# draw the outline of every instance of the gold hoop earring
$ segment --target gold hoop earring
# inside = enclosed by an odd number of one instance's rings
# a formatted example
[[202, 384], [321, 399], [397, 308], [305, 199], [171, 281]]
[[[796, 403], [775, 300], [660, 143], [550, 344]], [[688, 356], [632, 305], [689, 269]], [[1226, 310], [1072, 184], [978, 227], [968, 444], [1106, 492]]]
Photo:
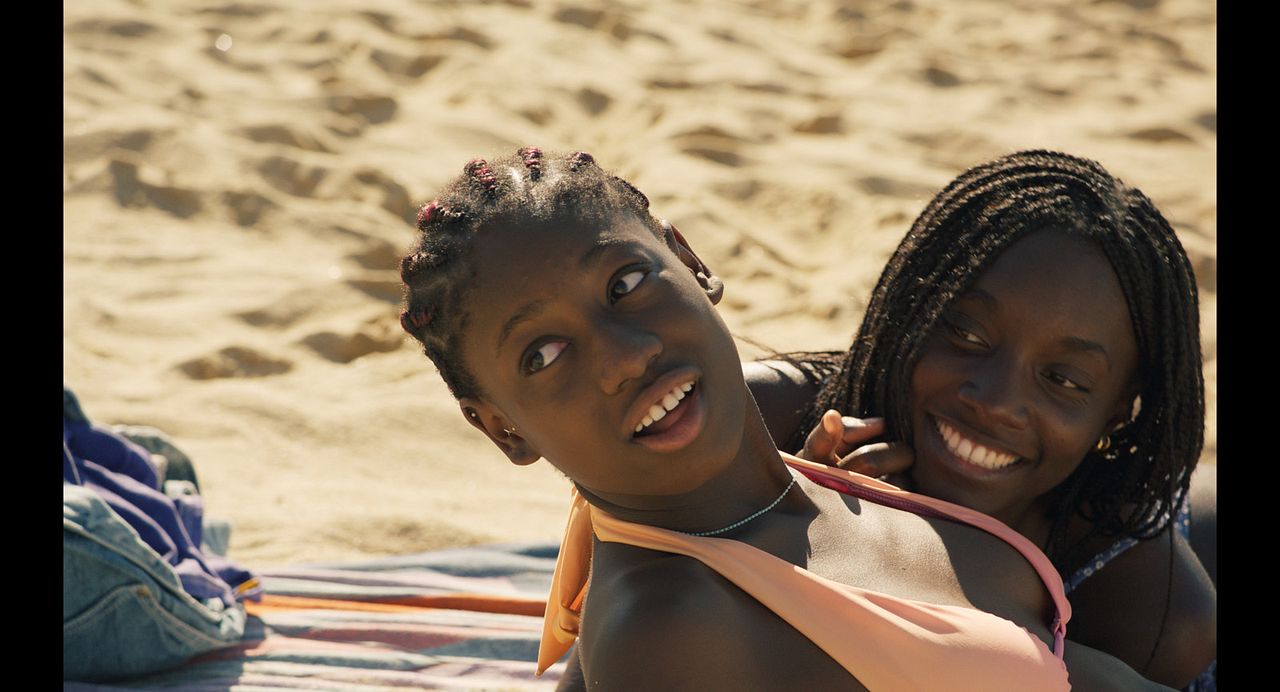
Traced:
[[1095, 450], [1099, 452], [1104, 452], [1111, 448], [1112, 442], [1109, 434], [1105, 432], [1095, 445]]

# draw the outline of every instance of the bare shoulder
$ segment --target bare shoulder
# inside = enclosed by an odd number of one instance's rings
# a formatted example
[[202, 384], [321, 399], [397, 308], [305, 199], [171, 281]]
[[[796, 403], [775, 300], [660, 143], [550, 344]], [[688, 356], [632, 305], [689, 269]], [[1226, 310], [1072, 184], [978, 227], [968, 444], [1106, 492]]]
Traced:
[[1124, 552], [1079, 586], [1072, 596], [1073, 616], [1069, 629], [1071, 639], [1113, 655], [1148, 678], [1172, 687], [1181, 688], [1191, 681], [1216, 658], [1216, 589], [1185, 539], [1176, 533], [1165, 532]]
[[776, 444], [780, 446], [785, 444], [801, 425], [805, 414], [818, 392], [818, 383], [809, 377], [793, 364], [779, 360], [743, 362], [744, 379], [764, 418], [768, 429]]
[[[796, 662], [778, 652], [813, 660], [809, 671], [800, 666], [802, 680], [816, 673], [831, 675], [847, 684], [856, 684], [838, 665], [763, 606], [702, 563], [688, 557], [656, 553], [628, 546], [618, 546], [608, 565], [594, 574], [585, 609], [580, 642], [581, 664], [586, 689], [631, 690], [753, 690], [780, 689], [795, 681]], [[823, 687], [831, 688], [830, 679], [819, 679]]]

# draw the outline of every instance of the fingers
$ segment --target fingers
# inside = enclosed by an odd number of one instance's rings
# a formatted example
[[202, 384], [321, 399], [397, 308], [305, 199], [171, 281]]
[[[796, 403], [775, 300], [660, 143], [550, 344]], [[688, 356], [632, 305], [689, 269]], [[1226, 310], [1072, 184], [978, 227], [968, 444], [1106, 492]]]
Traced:
[[909, 468], [914, 461], [913, 451], [909, 446], [898, 443], [877, 443], [862, 446], [840, 459], [836, 465], [841, 468], [873, 477], [879, 477], [902, 472]]
[[823, 415], [818, 425], [807, 436], [804, 446], [798, 455], [803, 459], [829, 465], [836, 465], [840, 458], [836, 453], [836, 448], [841, 439], [843, 432], [843, 426], [839, 412], [832, 410], [828, 410]]
[[884, 434], [886, 426], [883, 418], [877, 417], [862, 419], [849, 416], [844, 416], [840, 418], [843, 430], [841, 438], [842, 448], [836, 450], [836, 455], [844, 455], [868, 441]]

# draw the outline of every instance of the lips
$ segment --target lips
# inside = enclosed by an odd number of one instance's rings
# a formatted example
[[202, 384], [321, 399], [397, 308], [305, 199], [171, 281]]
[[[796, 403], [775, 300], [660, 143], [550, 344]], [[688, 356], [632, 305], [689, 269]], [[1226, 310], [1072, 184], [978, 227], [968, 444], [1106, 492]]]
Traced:
[[661, 377], [639, 394], [631, 407], [627, 420], [631, 421], [628, 432], [633, 441], [654, 451], [667, 452], [678, 450], [692, 442], [701, 431], [706, 416], [699, 386], [698, 372], [691, 368], [680, 368]]
[[958, 461], [986, 471], [996, 471], [1010, 467], [1019, 461], [1019, 457], [1012, 453], [985, 445], [964, 434], [954, 426], [940, 419], [935, 418], [934, 423], [947, 451]]

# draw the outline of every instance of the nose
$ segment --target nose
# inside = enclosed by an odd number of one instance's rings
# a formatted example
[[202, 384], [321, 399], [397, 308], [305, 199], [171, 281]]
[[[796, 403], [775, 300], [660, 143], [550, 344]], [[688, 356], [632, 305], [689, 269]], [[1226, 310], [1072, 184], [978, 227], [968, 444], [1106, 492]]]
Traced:
[[610, 395], [618, 393], [629, 380], [644, 376], [651, 364], [663, 350], [662, 341], [652, 332], [633, 326], [604, 323], [599, 325], [597, 351], [599, 379], [602, 391]]
[[974, 369], [960, 386], [958, 397], [961, 403], [975, 412], [981, 422], [988, 426], [1021, 429], [1028, 425], [1030, 415], [1027, 403], [1027, 394], [1024, 390], [1025, 380], [1017, 363], [1008, 358], [992, 355]]

